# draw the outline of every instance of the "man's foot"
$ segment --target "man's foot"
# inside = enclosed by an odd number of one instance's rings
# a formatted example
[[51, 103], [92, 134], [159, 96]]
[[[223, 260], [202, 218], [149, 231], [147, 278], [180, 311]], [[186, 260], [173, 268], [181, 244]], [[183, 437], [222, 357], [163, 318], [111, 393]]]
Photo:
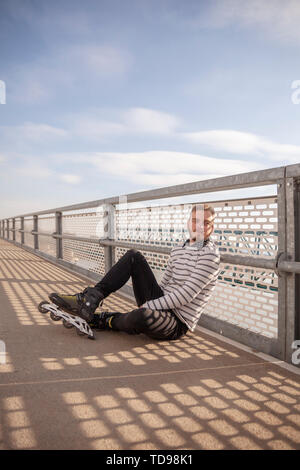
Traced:
[[119, 313], [109, 312], [101, 312], [101, 313], [93, 315], [93, 319], [91, 321], [92, 327], [101, 330], [106, 330], [113, 329], [112, 322], [113, 318]]
[[104, 296], [98, 289], [89, 287], [82, 292], [77, 294], [71, 295], [52, 293], [49, 296], [50, 301], [52, 302], [63, 310], [76, 316], [78, 316], [89, 322], [93, 321], [93, 315], [100, 303], [102, 303]]

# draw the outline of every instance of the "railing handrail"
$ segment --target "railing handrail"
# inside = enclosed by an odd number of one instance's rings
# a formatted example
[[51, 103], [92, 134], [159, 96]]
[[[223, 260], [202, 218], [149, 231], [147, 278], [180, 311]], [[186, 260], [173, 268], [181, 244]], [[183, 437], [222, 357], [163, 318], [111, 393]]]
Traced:
[[[277, 195], [268, 195], [266, 196], [255, 196], [240, 198], [226, 199], [226, 204], [233, 202], [240, 201], [238, 202], [246, 201], [250, 202], [259, 199], [276, 199]], [[33, 212], [29, 214], [5, 218], [0, 220], [11, 220], [15, 219], [28, 218], [27, 221], [36, 215], [43, 215], [39, 212]], [[224, 203], [224, 199], [220, 199], [216, 200], [211, 200], [203, 202], [202, 203], [216, 204], [220, 203]], [[55, 212], [59, 211], [56, 209], [52, 209], [44, 215], [52, 215], [51, 219], [55, 216]], [[161, 208], [164, 207], [172, 206], [175, 204], [161, 204], [158, 206], [153, 206]], [[89, 212], [87, 213], [83, 213], [80, 215], [84, 215], [88, 216], [93, 214], [93, 212]], [[129, 209], [127, 208], [125, 209], [118, 209], [119, 212], [126, 211]], [[76, 217], [80, 214], [74, 214], [74, 217]], [[146, 205], [145, 208], [149, 208]], [[72, 210], [77, 210], [76, 208]], [[91, 209], [94, 207], [90, 207]], [[63, 213], [64, 211], [61, 209]], [[47, 217], [44, 218], [47, 219]], [[43, 220], [45, 219], [40, 219]]]

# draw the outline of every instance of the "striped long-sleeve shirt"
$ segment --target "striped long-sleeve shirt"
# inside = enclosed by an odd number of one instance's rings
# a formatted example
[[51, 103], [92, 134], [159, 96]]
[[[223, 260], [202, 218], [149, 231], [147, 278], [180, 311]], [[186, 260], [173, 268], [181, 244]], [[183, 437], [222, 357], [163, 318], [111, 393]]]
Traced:
[[209, 238], [201, 248], [198, 243], [189, 245], [189, 239], [183, 244], [173, 247], [171, 251], [167, 267], [163, 275], [160, 285], [164, 293], [164, 295], [156, 299], [145, 302], [143, 307], [155, 310], [167, 310], [172, 309], [178, 318], [188, 326], [189, 330], [194, 331], [201, 314], [210, 297], [215, 286], [219, 274], [220, 254], [216, 245]]

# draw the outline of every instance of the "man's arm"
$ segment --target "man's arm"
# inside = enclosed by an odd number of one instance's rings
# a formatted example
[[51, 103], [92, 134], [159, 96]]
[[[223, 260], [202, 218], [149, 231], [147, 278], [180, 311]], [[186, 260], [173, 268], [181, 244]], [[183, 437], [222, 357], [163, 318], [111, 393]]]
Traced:
[[145, 302], [142, 306], [153, 310], [165, 310], [186, 305], [192, 301], [205, 287], [209, 283], [214, 280], [219, 270], [219, 256], [215, 253], [205, 253], [199, 260], [189, 277], [190, 278], [181, 285], [177, 287], [176, 291], [167, 294], [159, 298]]
[[171, 256], [170, 256], [168, 261], [167, 266], [164, 272], [163, 273], [162, 277], [159, 283], [160, 287], [163, 289], [170, 279], [172, 274], [171, 260]]

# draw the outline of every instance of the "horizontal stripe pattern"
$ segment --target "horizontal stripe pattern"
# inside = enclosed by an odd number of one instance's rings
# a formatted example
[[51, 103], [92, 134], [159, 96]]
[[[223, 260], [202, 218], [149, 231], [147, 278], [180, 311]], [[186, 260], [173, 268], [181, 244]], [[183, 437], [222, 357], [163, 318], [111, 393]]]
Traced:
[[179, 319], [188, 326], [189, 330], [194, 331], [198, 321], [215, 287], [219, 272], [220, 258], [220, 254], [218, 248], [209, 238], [205, 243], [203, 247], [196, 244], [189, 246], [189, 239], [182, 245], [178, 245], [172, 248], [167, 266], [163, 274], [160, 285], [164, 293], [162, 297], [145, 302], [142, 306], [153, 310], [167, 310], [172, 309]]

